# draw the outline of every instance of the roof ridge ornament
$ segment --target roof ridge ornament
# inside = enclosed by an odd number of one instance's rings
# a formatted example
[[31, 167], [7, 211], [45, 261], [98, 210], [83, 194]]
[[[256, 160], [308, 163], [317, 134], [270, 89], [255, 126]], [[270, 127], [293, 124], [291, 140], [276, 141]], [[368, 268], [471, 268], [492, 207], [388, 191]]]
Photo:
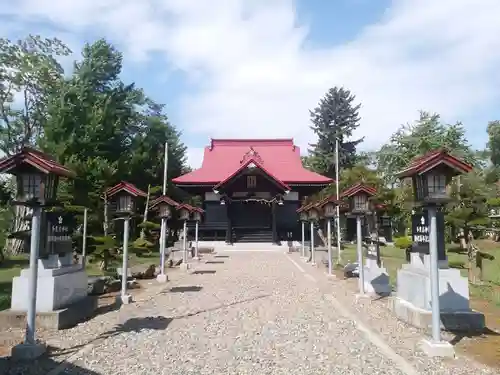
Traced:
[[255, 160], [257, 163], [262, 165], [263, 163], [262, 157], [260, 156], [258, 152], [254, 150], [253, 146], [250, 146], [248, 151], [244, 154], [242, 159], [240, 160], [240, 164], [242, 164], [251, 159]]

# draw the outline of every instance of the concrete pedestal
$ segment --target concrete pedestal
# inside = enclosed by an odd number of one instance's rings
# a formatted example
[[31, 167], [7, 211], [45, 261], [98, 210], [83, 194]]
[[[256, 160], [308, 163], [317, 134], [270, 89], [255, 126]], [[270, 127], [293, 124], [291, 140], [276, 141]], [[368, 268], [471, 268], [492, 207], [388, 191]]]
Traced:
[[158, 274], [156, 278], [156, 280], [160, 283], [164, 283], [168, 281], [168, 276], [165, 274]]
[[33, 361], [41, 356], [45, 353], [46, 349], [45, 345], [40, 343], [32, 344], [26, 344], [22, 343], [13, 347], [11, 353], [12, 360], [17, 361]]
[[432, 339], [423, 339], [419, 344], [420, 349], [429, 357], [439, 357], [444, 358], [442, 357], [455, 358], [455, 353], [453, 345], [446, 341], [436, 342], [432, 341]]
[[182, 270], [189, 270], [191, 268], [189, 263], [181, 263], [180, 268]]
[[392, 290], [388, 273], [383, 264], [380, 268], [377, 264], [376, 258], [368, 257], [366, 261], [364, 268], [364, 288], [366, 293], [370, 294], [374, 294], [382, 296], [387, 296], [391, 294]]
[[[63, 258], [53, 254], [46, 259], [40, 259], [38, 265], [38, 280], [36, 301], [37, 323], [41, 327], [49, 329], [60, 329], [69, 327], [91, 316], [97, 305], [97, 299], [87, 297], [88, 291], [88, 280], [87, 275], [80, 264], [72, 264], [71, 254], [66, 254]], [[25, 316], [28, 308], [29, 269], [24, 269], [19, 276], [13, 278], [11, 305], [11, 310], [3, 311], [0, 317], [0, 321], [18, 322]]]
[[116, 300], [115, 300], [118, 305], [127, 305], [133, 302], [132, 300], [132, 296], [130, 295], [118, 295], [117, 297], [116, 295]]
[[[397, 273], [397, 297], [390, 300], [389, 306], [395, 313], [398, 318], [419, 328], [430, 329], [432, 325], [430, 269], [430, 256], [412, 252], [410, 264], [405, 264]], [[442, 328], [457, 331], [483, 331], [485, 324], [484, 315], [471, 309], [469, 302], [469, 287], [467, 278], [462, 277], [459, 270], [448, 268], [445, 262], [441, 262], [439, 273], [440, 311]]]

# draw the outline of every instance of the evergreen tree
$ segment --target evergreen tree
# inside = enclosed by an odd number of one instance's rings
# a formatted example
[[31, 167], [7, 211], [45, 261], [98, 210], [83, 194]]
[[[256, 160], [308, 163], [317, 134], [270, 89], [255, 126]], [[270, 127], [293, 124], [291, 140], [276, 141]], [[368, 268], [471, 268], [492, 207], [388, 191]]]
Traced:
[[335, 155], [336, 139], [339, 139], [339, 165], [343, 168], [352, 167], [356, 161], [356, 146], [363, 141], [363, 138], [356, 140], [349, 140], [353, 132], [359, 125], [359, 113], [360, 104], [355, 104], [355, 96], [348, 89], [335, 87], [330, 89], [320, 101], [315, 109], [310, 112], [312, 124], [311, 128], [318, 137], [317, 144], [310, 144], [311, 164], [314, 170], [329, 177], [335, 177]]

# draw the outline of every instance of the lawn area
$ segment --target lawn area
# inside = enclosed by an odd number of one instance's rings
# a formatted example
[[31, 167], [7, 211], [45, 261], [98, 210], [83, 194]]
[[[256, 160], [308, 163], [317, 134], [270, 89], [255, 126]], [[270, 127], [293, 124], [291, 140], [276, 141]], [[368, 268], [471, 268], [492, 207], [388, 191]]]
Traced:
[[[0, 267], [0, 310], [2, 310], [10, 308], [10, 303], [12, 283], [12, 279], [20, 274], [21, 269], [29, 267], [29, 262], [27, 254], [22, 256], [12, 257], [5, 260]], [[130, 255], [129, 265], [132, 266], [142, 264], [159, 264], [159, 254], [155, 253], [150, 254], [134, 255]], [[94, 263], [87, 263], [86, 269], [88, 274], [91, 276], [109, 275], [113, 274], [116, 267], [120, 267], [121, 260], [116, 260], [110, 263], [109, 271], [104, 273], [98, 268], [98, 264]]]
[[[486, 240], [477, 240], [475, 242], [482, 251], [487, 252], [495, 256], [495, 259], [491, 261], [485, 260], [483, 262], [484, 285], [477, 286], [475, 285], [470, 285], [470, 292], [472, 297], [485, 300], [491, 303], [497, 307], [500, 307], [500, 243]], [[405, 255], [405, 251], [396, 247], [388, 246], [380, 248], [383, 262], [388, 272], [393, 286], [396, 282], [397, 270], [406, 262]], [[450, 249], [447, 253], [450, 266], [460, 268], [463, 276], [467, 277], [467, 254], [457, 252], [458, 245], [452, 243], [446, 248]], [[357, 258], [355, 245], [348, 245], [342, 254], [342, 263], [345, 264], [349, 261], [355, 261]]]

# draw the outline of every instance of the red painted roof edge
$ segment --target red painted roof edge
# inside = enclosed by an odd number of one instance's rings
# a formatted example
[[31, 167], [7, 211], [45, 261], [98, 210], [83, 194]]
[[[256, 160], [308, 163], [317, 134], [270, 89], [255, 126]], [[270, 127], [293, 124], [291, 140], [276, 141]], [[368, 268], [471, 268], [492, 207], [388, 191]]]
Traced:
[[174, 207], [178, 207], [180, 204], [169, 197], [165, 195], [161, 195], [152, 201], [150, 205], [150, 209], [152, 209], [154, 208], [159, 204], [163, 202], [168, 204]]
[[222, 181], [215, 185], [213, 189], [216, 190], [223, 185], [229, 181], [237, 175], [243, 170], [251, 163], [255, 164], [257, 168], [261, 169], [265, 173], [270, 177], [274, 179], [284, 190], [289, 191], [291, 190], [290, 187], [283, 182], [267, 170], [266, 171], [265, 167], [253, 157], [248, 158], [244, 163], [231, 174]]
[[362, 183], [358, 183], [348, 188], [342, 192], [340, 196], [341, 198], [350, 197], [362, 191], [366, 193], [371, 196], [376, 195], [377, 191], [376, 189], [370, 186], [366, 185]]
[[108, 197], [108, 198], [113, 196], [119, 192], [120, 191], [125, 191], [134, 196], [137, 196], [146, 197], [147, 195], [148, 194], [138, 188], [133, 184], [125, 181], [121, 181], [121, 182], [114, 186], [106, 190], [105, 193]]
[[224, 138], [218, 139], [216, 138], [211, 140], [209, 147], [209, 150], [215, 146], [221, 147], [245, 143], [254, 143], [258, 145], [268, 143], [275, 143], [293, 147], [294, 143], [293, 138], [274, 138], [260, 139], [256, 138], [244, 139], [246, 138], [238, 139], [228, 139]]
[[77, 174], [64, 166], [56, 162], [51, 156], [31, 147], [24, 147], [21, 151], [13, 155], [4, 157], [5, 158], [0, 159], [0, 173], [6, 173], [18, 164], [27, 163], [44, 173], [51, 173], [63, 177], [74, 178]]
[[401, 179], [402, 178], [408, 177], [426, 170], [434, 164], [442, 162], [447, 162], [458, 171], [462, 173], [467, 173], [472, 171], [473, 167], [461, 159], [456, 157], [451, 154], [445, 149], [439, 149], [430, 152], [422, 156], [417, 157], [412, 160], [407, 168], [396, 174], [397, 177]]
[[321, 208], [327, 204], [328, 203], [340, 204], [340, 200], [337, 200], [335, 196], [333, 195], [329, 196], [326, 196], [328, 197], [321, 199], [323, 200], [318, 201], [316, 205]]

